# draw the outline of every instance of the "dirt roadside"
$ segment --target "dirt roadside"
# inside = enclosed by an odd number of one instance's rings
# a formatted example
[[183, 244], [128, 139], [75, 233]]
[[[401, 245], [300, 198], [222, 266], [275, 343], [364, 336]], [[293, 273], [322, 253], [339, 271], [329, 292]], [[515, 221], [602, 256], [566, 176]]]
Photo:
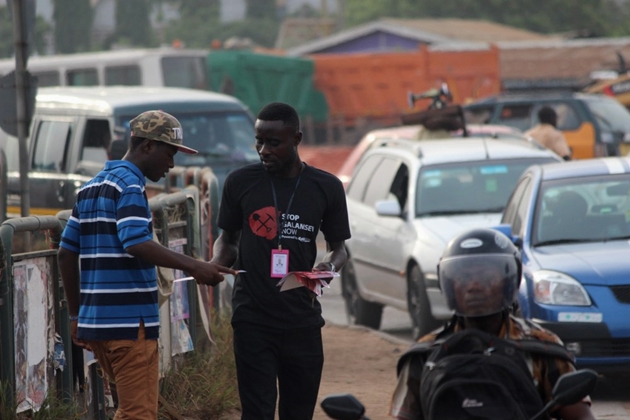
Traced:
[[[328, 323], [322, 330], [325, 358], [319, 396], [319, 402], [327, 395], [339, 393], [351, 393], [361, 401], [366, 407], [366, 414], [371, 420], [388, 419], [388, 410], [391, 396], [396, 383], [396, 364], [399, 357], [407, 348], [408, 344], [392, 339], [366, 328], [335, 326]], [[318, 405], [313, 420], [325, 420], [329, 419]]]

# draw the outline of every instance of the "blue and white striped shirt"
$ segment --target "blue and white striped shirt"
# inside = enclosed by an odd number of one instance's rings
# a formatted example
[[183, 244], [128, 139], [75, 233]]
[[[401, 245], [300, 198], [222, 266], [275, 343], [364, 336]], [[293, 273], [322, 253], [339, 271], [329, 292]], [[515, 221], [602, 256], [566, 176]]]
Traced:
[[62, 235], [60, 246], [80, 255], [80, 305], [78, 329], [78, 338], [88, 340], [137, 339], [140, 322], [144, 322], [147, 339], [157, 339], [159, 334], [159, 317], [156, 267], [132, 256], [124, 250], [129, 247], [152, 239], [152, 217], [145, 191], [145, 177], [135, 165], [127, 161], [109, 161], [99, 174], [80, 189], [72, 214]]

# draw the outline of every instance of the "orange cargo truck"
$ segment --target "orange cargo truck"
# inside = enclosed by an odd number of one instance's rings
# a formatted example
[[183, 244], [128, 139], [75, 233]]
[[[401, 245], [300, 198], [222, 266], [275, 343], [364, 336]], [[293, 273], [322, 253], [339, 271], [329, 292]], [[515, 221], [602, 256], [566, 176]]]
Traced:
[[[430, 49], [424, 46], [417, 52], [353, 54], [317, 54], [310, 56], [315, 64], [314, 80], [316, 88], [323, 92], [327, 99], [330, 117], [334, 119], [343, 118], [347, 127], [352, 127], [363, 119], [385, 125], [397, 124], [401, 114], [412, 111], [407, 101], [408, 91], [419, 92], [440, 86], [445, 81], [451, 89], [455, 103], [464, 103], [474, 99], [498, 93], [500, 89], [499, 54], [496, 46], [485, 49]], [[416, 101], [415, 110], [426, 108], [429, 102]]]

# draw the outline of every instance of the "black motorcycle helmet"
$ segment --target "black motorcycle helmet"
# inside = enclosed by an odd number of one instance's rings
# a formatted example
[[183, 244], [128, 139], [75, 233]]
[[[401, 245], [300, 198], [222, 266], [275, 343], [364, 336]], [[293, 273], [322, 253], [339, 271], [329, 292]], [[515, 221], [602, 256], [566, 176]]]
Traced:
[[478, 228], [461, 233], [449, 241], [438, 264], [438, 278], [440, 287], [450, 309], [454, 311], [458, 316], [469, 317], [477, 317], [491, 315], [510, 308], [516, 299], [521, 279], [522, 269], [520, 253], [508, 237], [502, 233], [492, 229]]

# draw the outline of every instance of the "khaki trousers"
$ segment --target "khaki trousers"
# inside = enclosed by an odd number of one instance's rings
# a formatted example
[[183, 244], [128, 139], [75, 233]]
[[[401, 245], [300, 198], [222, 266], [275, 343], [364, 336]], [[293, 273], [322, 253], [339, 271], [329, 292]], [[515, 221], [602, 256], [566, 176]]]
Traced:
[[114, 420], [157, 420], [158, 402], [159, 363], [157, 340], [146, 340], [143, 322], [140, 327], [137, 340], [92, 340], [88, 343], [103, 370], [116, 385], [118, 400], [118, 407]]

